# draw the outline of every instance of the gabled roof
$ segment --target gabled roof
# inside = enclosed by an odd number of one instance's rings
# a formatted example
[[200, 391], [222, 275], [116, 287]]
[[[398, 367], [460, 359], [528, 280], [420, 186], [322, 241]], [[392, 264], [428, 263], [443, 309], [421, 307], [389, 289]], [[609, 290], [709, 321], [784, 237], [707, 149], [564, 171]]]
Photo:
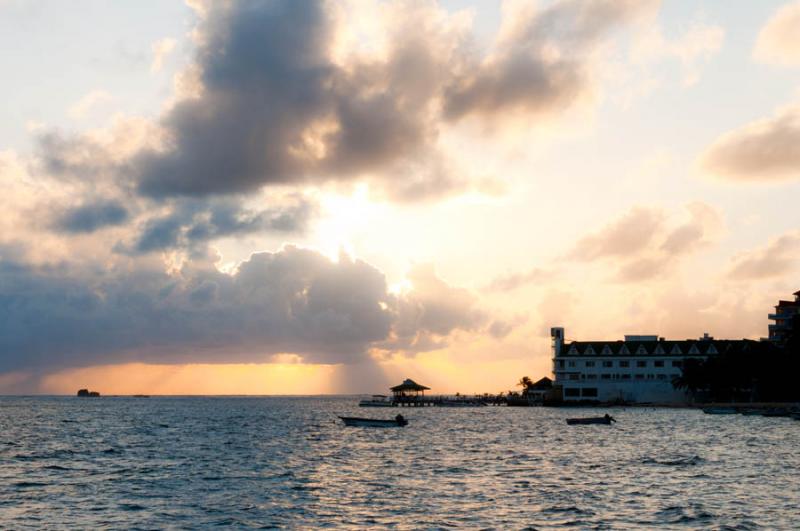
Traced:
[[418, 391], [429, 390], [430, 388], [419, 384], [410, 379], [405, 379], [402, 384], [390, 388], [394, 392], [407, 391]]
[[531, 385], [529, 389], [536, 390], [551, 389], [553, 383], [551, 379], [547, 377], [544, 377]]
[[590, 346], [595, 356], [603, 357], [614, 356], [640, 356], [645, 355], [668, 356], [692, 356], [721, 353], [751, 340], [688, 339], [683, 340], [635, 341], [624, 341], [620, 340], [603, 342], [590, 341], [586, 342], [573, 341], [565, 345], [561, 352], [562, 356], [584, 356]]

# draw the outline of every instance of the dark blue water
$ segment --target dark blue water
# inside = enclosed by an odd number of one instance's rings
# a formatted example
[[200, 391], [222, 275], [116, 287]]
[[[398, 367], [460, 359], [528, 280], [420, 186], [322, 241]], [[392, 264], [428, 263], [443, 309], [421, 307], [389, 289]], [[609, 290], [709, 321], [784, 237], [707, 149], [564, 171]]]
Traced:
[[782, 418], [705, 415], [697, 410], [608, 410], [621, 422], [614, 426], [565, 426], [564, 417], [598, 412], [536, 408], [420, 409], [403, 411], [411, 421], [407, 428], [381, 429], [344, 428], [336, 419], [337, 413], [391, 418], [397, 409], [358, 409], [355, 398], [0, 398], [0, 529], [29, 527], [138, 529], [224, 526], [264, 528], [482, 528], [715, 529], [798, 528], [800, 518], [800, 422]]

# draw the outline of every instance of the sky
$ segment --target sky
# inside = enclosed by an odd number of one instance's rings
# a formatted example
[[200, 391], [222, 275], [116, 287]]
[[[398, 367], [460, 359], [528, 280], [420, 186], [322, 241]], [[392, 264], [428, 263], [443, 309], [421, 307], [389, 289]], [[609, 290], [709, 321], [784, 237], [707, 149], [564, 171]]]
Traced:
[[608, 340], [632, 333], [672, 337], [764, 338], [772, 305], [800, 288], [800, 148], [800, 2], [703, 2], [639, 0], [466, 1], [191, 1], [0, 0], [0, 187], [0, 394], [71, 394], [83, 386], [109, 394], [276, 394], [379, 393], [410, 377], [441, 393], [497, 393], [512, 389], [521, 377], [551, 375], [549, 327], [563, 326], [569, 340]]

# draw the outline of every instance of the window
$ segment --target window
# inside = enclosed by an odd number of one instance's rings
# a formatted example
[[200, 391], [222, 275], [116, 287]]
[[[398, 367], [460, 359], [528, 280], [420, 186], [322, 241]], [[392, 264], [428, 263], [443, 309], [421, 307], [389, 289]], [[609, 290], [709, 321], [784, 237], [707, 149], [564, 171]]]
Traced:
[[579, 397], [580, 395], [580, 389], [578, 388], [565, 388], [564, 391], [564, 396], [567, 397]]
[[558, 367], [562, 369], [565, 367], [564, 360], [558, 360]]
[[664, 361], [662, 360], [655, 360], [654, 362], [654, 366], [657, 367], [664, 367]]
[[574, 361], [569, 361], [568, 363], [568, 367], [573, 368], [576, 366], [576, 362]]
[[585, 397], [594, 398], [598, 396], [598, 393], [597, 388], [583, 388], [582, 392], [582, 396]]
[[655, 375], [653, 374], [648, 374], [647, 377], [647, 379], [654, 379], [655, 377]]
[[609, 380], [611, 379], [611, 375], [609, 374], [602, 374], [601, 377], [604, 380]]
[[579, 375], [577, 374], [570, 374], [569, 376], [569, 380], [577, 380], [579, 379]]
[[639, 368], [642, 368], [647, 367], [647, 361], [641, 360], [642, 361], [637, 361], [637, 365], [635, 365]]
[[619, 361], [619, 366], [625, 368], [629, 367], [630, 366], [630, 362], [627, 360], [623, 360]]
[[636, 374], [635, 377], [635, 379], [640, 380], [644, 379], [644, 375], [642, 374]]
[[593, 361], [586, 361], [585, 364], [586, 367], [593, 367], [595, 366], [595, 362]]
[[593, 379], [591, 380], [597, 379], [597, 375], [595, 374], [588, 374], [587, 377], [587, 379]]
[[682, 361], [678, 360], [674, 360], [676, 361], [672, 361], [672, 367], [682, 368]]
[[666, 380], [667, 376], [666, 374], [658, 374], [657, 377], [660, 380]]
[[629, 374], [622, 374], [620, 379], [629, 380], [631, 379], [631, 375]]
[[611, 361], [603, 361], [603, 367], [604, 367], [608, 368], [613, 367], [613, 362]]

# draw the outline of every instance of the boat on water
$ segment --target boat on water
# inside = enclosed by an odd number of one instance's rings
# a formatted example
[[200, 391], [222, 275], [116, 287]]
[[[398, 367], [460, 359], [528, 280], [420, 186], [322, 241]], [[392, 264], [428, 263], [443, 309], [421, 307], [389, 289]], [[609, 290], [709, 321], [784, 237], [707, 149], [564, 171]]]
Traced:
[[359, 407], [394, 407], [394, 402], [392, 398], [385, 395], [372, 395], [371, 399], [364, 399], [359, 402]]
[[339, 416], [346, 426], [359, 427], [402, 427], [407, 425], [408, 421], [401, 415], [397, 415], [394, 419], [377, 419], [353, 417], [345, 417]]
[[733, 407], [709, 407], [702, 410], [705, 414], [720, 415], [734, 414], [738, 413], [737, 409]]
[[565, 422], [569, 425], [591, 425], [596, 424], [605, 425], [609, 425], [613, 422], [617, 422], [614, 418], [607, 414], [601, 417], [573, 418], [567, 418]]

